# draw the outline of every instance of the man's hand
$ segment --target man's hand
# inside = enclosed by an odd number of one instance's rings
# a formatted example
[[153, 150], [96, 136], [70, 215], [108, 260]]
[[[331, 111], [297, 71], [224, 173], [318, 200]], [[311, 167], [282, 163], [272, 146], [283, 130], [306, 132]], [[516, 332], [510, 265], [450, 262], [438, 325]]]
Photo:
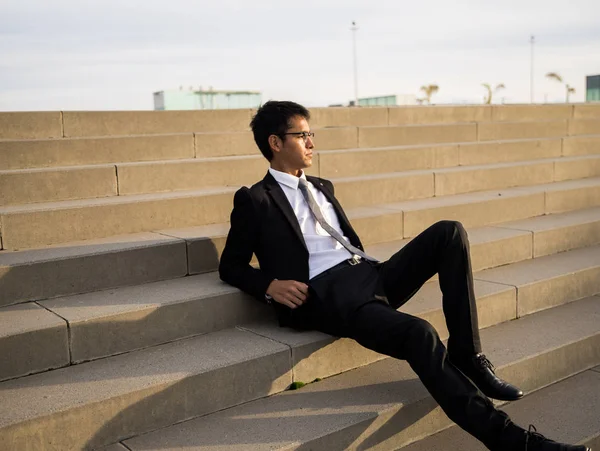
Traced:
[[302, 305], [306, 302], [308, 295], [308, 286], [304, 283], [292, 280], [273, 280], [267, 289], [266, 294], [272, 297], [275, 301], [288, 307], [294, 309]]

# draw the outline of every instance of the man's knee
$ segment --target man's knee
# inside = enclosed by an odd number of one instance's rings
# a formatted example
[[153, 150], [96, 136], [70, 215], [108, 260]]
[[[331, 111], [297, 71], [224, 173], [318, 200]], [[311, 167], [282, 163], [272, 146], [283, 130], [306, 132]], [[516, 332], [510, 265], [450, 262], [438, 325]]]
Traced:
[[432, 226], [438, 229], [452, 233], [458, 232], [459, 233], [465, 231], [465, 229], [461, 222], [453, 220], [442, 220], [437, 222]]
[[428, 322], [420, 318], [415, 318], [412, 323], [409, 327], [408, 334], [411, 340], [414, 344], [421, 343], [431, 343], [439, 340], [439, 336], [437, 332], [433, 326]]
[[468, 236], [466, 231], [464, 227], [461, 222], [452, 220], [443, 220], [438, 222], [437, 222], [432, 226], [449, 241], [453, 241], [457, 240], [463, 243], [468, 243]]

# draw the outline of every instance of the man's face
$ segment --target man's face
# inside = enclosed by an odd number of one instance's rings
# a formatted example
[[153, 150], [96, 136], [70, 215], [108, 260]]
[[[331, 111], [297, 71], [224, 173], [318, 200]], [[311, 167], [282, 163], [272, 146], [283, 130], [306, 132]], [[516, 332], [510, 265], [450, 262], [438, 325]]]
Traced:
[[300, 132], [310, 133], [310, 128], [306, 119], [299, 116], [294, 116], [290, 121], [290, 126], [285, 135], [280, 140], [281, 145], [279, 151], [274, 153], [274, 157], [277, 161], [277, 164], [282, 166], [289, 171], [296, 171], [312, 166], [312, 150], [314, 147], [312, 137], [308, 136], [302, 136]]

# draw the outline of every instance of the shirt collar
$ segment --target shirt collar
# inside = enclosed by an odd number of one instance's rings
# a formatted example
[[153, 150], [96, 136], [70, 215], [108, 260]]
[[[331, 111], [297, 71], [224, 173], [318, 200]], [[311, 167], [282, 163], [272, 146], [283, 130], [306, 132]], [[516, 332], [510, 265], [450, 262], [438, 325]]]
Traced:
[[279, 184], [282, 184], [292, 189], [296, 190], [298, 189], [299, 177], [306, 180], [306, 176], [304, 172], [298, 177], [294, 176], [290, 174], [275, 170], [273, 168], [269, 168], [268, 171], [275, 179]]

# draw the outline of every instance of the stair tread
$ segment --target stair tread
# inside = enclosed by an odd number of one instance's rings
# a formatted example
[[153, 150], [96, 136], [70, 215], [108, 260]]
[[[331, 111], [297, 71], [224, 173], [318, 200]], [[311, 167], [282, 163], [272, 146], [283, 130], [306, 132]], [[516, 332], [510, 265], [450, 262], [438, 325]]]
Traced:
[[0, 428], [23, 421], [103, 401], [107, 401], [124, 393], [140, 392], [153, 389], [160, 390], [192, 375], [211, 371], [261, 357], [281, 353], [289, 353], [288, 347], [243, 330], [229, 329], [125, 354], [0, 383], [0, 404], [12, 406], [0, 412]]
[[[544, 388], [508, 405], [503, 408], [516, 423], [527, 429], [527, 425], [533, 423], [539, 432], [556, 441], [573, 444], [585, 442], [600, 433], [600, 425], [598, 421], [597, 414], [600, 407], [600, 371], [589, 370]], [[456, 426], [433, 435], [401, 449], [405, 451], [445, 451], [450, 448], [465, 451], [483, 451], [487, 449], [477, 440]]]
[[131, 195], [89, 199], [83, 199], [49, 202], [42, 202], [34, 204], [9, 206], [0, 207], [0, 214], [8, 214], [23, 213], [50, 210], [58, 210], [91, 207], [95, 207], [107, 205], [124, 204], [136, 202], [151, 201], [182, 198], [220, 194], [233, 193], [239, 188], [235, 187], [215, 186], [217, 187], [207, 187], [199, 189], [178, 191], [162, 193], [130, 194]]
[[551, 191], [570, 190], [585, 187], [594, 187], [600, 185], [600, 177], [595, 177], [582, 180], [555, 182], [547, 184], [522, 187], [515, 187], [469, 193], [465, 193], [445, 196], [433, 197], [422, 199], [411, 200], [381, 205], [381, 207], [388, 208], [392, 210], [413, 211], [430, 208], [459, 205], [474, 202], [483, 202], [502, 197], [504, 198], [525, 196], [531, 194], [543, 193], [546, 191]]
[[[308, 385], [297, 391], [291, 391], [251, 402], [124, 441], [132, 451], [170, 450], [185, 447], [190, 450], [261, 449], [287, 449], [345, 428], [361, 427], [360, 422], [366, 421], [370, 424], [386, 410], [403, 407], [408, 408], [427, 397], [427, 393], [406, 362], [393, 359], [384, 360]], [[481, 332], [485, 352], [499, 368], [571, 342], [600, 333], [600, 297], [582, 300], [512, 322], [498, 325]]]
[[[115, 288], [87, 293], [59, 297], [39, 302], [39, 304], [63, 317], [71, 323], [83, 322], [96, 318], [101, 318], [138, 310], [150, 309], [171, 304], [231, 294], [240, 293], [237, 289], [221, 282], [216, 272], [133, 286]], [[496, 284], [505, 284], [511, 286], [521, 286], [600, 265], [600, 246], [592, 246], [514, 263], [500, 267], [474, 272], [474, 279], [492, 284], [480, 284], [482, 294], [501, 290]], [[470, 232], [471, 245], [528, 232], [515, 231], [501, 228], [485, 227]], [[367, 246], [367, 253], [383, 260], [387, 259], [410, 240], [400, 241]], [[416, 296], [421, 299], [427, 299], [430, 295], [429, 288]]]
[[[0, 214], [11, 214], [50, 210], [57, 210], [129, 203], [134, 202], [160, 200], [229, 193], [235, 192], [239, 187], [223, 186], [213, 186], [199, 189], [187, 190], [179, 190], [170, 192], [156, 193], [134, 194], [101, 198], [81, 199], [6, 206], [0, 208]], [[600, 185], [600, 177], [592, 177], [587, 179], [563, 181], [523, 187], [515, 187], [436, 197], [398, 202], [385, 205], [394, 209], [403, 208], [410, 210], [422, 208], [426, 205], [451, 205], [470, 200], [482, 200], [497, 196], [518, 196], [524, 193], [537, 193], [547, 191], [559, 191]], [[356, 177], [345, 177], [331, 180], [338, 182], [345, 182], [363, 180], [373, 180], [389, 178], [400, 178], [433, 174], [436, 170], [429, 169], [387, 174], [370, 174]], [[470, 166], [463, 166], [457, 170], [470, 170]], [[516, 164], [514, 163], [501, 163], [505, 164]]]
[[[61, 297], [39, 302], [43, 306], [74, 322], [88, 320], [95, 317], [110, 316], [121, 312], [141, 309], [202, 298], [215, 297], [221, 295], [240, 292], [239, 290], [222, 282], [215, 271], [210, 273], [135, 286], [118, 288], [83, 294]], [[600, 246], [589, 247], [510, 264], [502, 267], [475, 272], [474, 278], [484, 282], [504, 283], [518, 286], [592, 267], [600, 266]], [[388, 258], [398, 249], [389, 244], [386, 250]]]
[[[170, 243], [177, 238], [183, 239], [225, 237], [229, 228], [229, 223], [222, 223], [191, 227], [167, 229], [86, 240], [69, 242], [40, 248], [15, 251], [7, 250], [0, 251], [0, 267], [24, 264], [110, 252], [139, 247], [145, 247]], [[499, 238], [503, 235], [507, 237], [517, 233], [504, 231], [506, 229], [518, 229], [534, 231], [542, 231], [571, 225], [595, 222], [600, 218], [600, 206], [588, 209], [541, 216], [483, 227], [469, 229], [469, 238], [473, 242], [480, 240], [487, 241]], [[367, 207], [359, 207], [348, 209], [347, 214], [350, 219], [377, 216], [389, 213], [392, 206], [398, 208], [398, 204], [385, 204]], [[497, 197], [497, 192], [491, 193], [462, 194], [447, 197], [461, 197], [457, 201], [482, 200]], [[374, 255], [387, 247], [387, 242], [369, 246], [374, 251]], [[426, 200], [408, 201], [402, 204], [406, 206], [412, 203], [422, 204], [432, 200], [439, 203], [440, 197]], [[446, 204], [453, 199], [443, 199], [442, 202]]]
[[474, 277], [477, 279], [500, 283], [506, 283], [510, 285], [521, 286], [537, 282], [538, 281], [557, 277], [587, 268], [600, 266], [600, 246], [594, 246], [586, 248], [577, 249], [527, 260], [500, 267], [483, 270], [477, 273]]
[[78, 258], [93, 255], [117, 252], [132, 249], [166, 245], [179, 241], [176, 237], [168, 236], [159, 232], [143, 232], [88, 240], [68, 242], [40, 248], [14, 251], [6, 250], [0, 252], [0, 267], [5, 267], [60, 260], [70, 258]]
[[29, 332], [37, 331], [59, 327], [67, 327], [66, 321], [62, 318], [38, 305], [34, 303], [28, 303], [24, 304], [14, 305], [0, 308], [0, 339]]
[[513, 229], [518, 229], [532, 231], [544, 231], [562, 228], [562, 227], [580, 224], [585, 224], [597, 221], [600, 217], [600, 208], [596, 207], [582, 210], [577, 210], [570, 212], [547, 215], [538, 217], [504, 223], [495, 225], [498, 227]]
[[70, 324], [89, 320], [117, 315], [122, 313], [155, 308], [176, 303], [195, 301], [231, 294], [241, 294], [239, 290], [221, 281], [216, 272], [156, 282], [140, 285], [106, 290], [83, 294], [56, 298], [44, 301], [38, 301], [39, 304], [68, 320]]

